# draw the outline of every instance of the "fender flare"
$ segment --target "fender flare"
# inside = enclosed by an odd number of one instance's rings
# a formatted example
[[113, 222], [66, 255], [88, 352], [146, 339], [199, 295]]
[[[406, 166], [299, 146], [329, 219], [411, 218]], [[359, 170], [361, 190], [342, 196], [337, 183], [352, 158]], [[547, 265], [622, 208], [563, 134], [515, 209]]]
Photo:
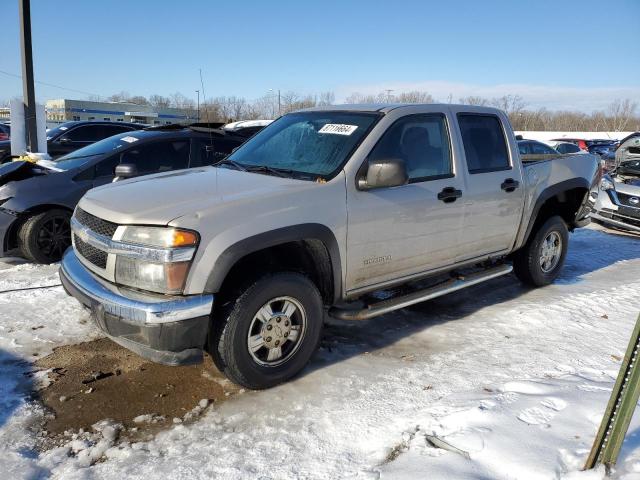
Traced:
[[306, 223], [281, 228], [261, 233], [244, 239], [228, 247], [218, 256], [205, 284], [205, 293], [218, 293], [223, 282], [235, 264], [245, 256], [267, 248], [294, 241], [311, 240], [320, 240], [327, 250], [331, 264], [334, 300], [340, 298], [342, 294], [342, 270], [340, 254], [338, 243], [334, 234], [327, 226], [315, 223]]
[[563, 181], [548, 187], [540, 193], [532, 210], [524, 237], [522, 241], [522, 245], [525, 245], [531, 234], [538, 217], [540, 211], [545, 202], [563, 192], [577, 188], [583, 188], [587, 190], [587, 196], [588, 196], [591, 186], [588, 180], [584, 178], [575, 178]]

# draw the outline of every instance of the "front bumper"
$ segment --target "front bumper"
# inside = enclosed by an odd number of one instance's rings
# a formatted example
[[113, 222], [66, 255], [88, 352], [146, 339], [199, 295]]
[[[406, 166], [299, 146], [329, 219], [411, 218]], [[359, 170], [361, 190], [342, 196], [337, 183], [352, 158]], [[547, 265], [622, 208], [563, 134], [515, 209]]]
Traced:
[[170, 365], [187, 365], [201, 362], [214, 299], [213, 295], [171, 296], [156, 295], [122, 288], [101, 280], [88, 271], [79, 261], [73, 249], [69, 249], [64, 256], [60, 268], [60, 279], [67, 293], [91, 310], [96, 325], [115, 342], [154, 362]]
[[616, 193], [611, 191], [600, 191], [597, 198], [595, 211], [591, 215], [593, 219], [601, 223], [610, 225], [631, 231], [640, 233], [640, 208], [632, 207], [625, 205], [620, 202]]

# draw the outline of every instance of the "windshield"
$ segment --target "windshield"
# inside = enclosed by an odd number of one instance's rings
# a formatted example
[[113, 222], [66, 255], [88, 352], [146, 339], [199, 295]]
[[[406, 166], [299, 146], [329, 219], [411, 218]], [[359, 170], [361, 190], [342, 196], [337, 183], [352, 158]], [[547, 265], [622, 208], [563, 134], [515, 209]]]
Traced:
[[126, 132], [104, 139], [60, 157], [53, 161], [55, 168], [63, 170], [69, 170], [80, 166], [87, 162], [93, 157], [111, 152], [125, 147], [134, 143], [140, 139], [135, 132]]
[[363, 138], [379, 117], [377, 113], [323, 112], [305, 112], [289, 114], [276, 121], [257, 134], [227, 158], [250, 171], [260, 171], [261, 166], [266, 173], [270, 169], [275, 169], [305, 176], [322, 177], [332, 176], [344, 163], [350, 154]]

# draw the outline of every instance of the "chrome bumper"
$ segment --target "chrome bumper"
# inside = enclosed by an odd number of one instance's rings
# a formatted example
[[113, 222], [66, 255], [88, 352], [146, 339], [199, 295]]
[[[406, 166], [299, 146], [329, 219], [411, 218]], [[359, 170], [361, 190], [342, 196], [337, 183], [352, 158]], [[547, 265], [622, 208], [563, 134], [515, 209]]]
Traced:
[[179, 365], [197, 363], [202, 360], [202, 349], [205, 344], [214, 300], [214, 295], [175, 296], [171, 297], [144, 293], [115, 286], [99, 279], [87, 270], [79, 261], [73, 249], [69, 249], [64, 255], [60, 269], [60, 278], [67, 293], [74, 297], [90, 310], [97, 326], [116, 342], [153, 361], [171, 365]]

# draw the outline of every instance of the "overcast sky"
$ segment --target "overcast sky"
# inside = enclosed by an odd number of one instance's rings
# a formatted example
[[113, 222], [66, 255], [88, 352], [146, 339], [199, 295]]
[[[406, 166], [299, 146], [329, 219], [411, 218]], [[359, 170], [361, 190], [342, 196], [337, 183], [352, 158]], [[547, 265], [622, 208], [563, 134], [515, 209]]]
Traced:
[[[491, 97], [519, 93], [530, 106], [589, 111], [605, 108], [614, 98], [640, 99], [640, 63], [637, 56], [640, 43], [640, 0], [545, 0], [353, 1], [251, 1], [235, 2], [146, 0], [64, 1], [32, 0], [34, 60], [38, 99], [87, 98], [87, 94], [106, 96], [124, 90], [134, 95], [169, 94], [178, 91], [195, 99], [197, 89], [202, 90], [198, 71], [202, 69], [206, 96], [238, 95], [253, 99], [277, 89], [311, 93], [332, 90], [339, 101], [354, 92], [376, 94], [388, 88], [395, 91], [424, 90], [443, 101], [469, 95]], [[0, 0], [0, 100], [21, 95], [18, 0]]]

